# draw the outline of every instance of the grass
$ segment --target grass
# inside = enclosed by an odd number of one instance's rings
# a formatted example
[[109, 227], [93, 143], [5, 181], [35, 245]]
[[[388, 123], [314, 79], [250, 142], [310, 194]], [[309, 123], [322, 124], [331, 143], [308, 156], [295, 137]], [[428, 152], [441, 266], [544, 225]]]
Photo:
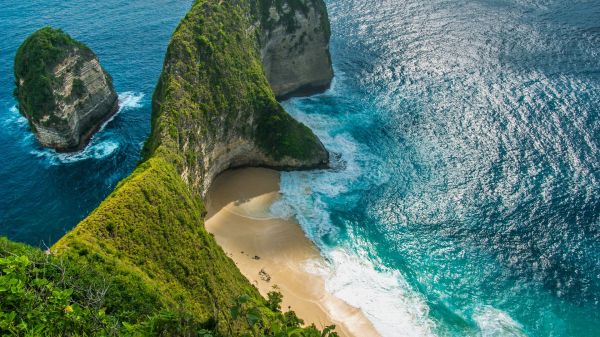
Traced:
[[[156, 302], [174, 312], [184, 311], [203, 326], [227, 330], [228, 307], [242, 293], [260, 301], [259, 294], [238, 271], [234, 264], [203, 228], [203, 217], [204, 209], [201, 201], [193, 197], [171, 164], [162, 158], [152, 158], [141, 165], [87, 218], [53, 247], [59, 255], [75, 261], [84, 261], [122, 280], [119, 289], [136, 289], [135, 284], [145, 286], [156, 300], [147, 302], [144, 290], [128, 297], [126, 302], [137, 308], [145, 308], [149, 303]], [[115, 312], [124, 309], [120, 300], [114, 307]]]
[[[254, 141], [271, 158], [307, 159], [324, 151], [318, 139], [307, 127], [291, 118], [276, 101], [264, 74], [258, 53], [258, 33], [248, 29], [253, 21], [252, 10], [258, 4], [255, 0], [221, 1], [198, 0], [174, 32], [166, 54], [163, 71], [153, 97], [152, 132], [144, 147], [142, 162], [85, 220], [53, 246], [49, 257], [34, 249], [4, 241], [4, 255], [18, 260], [5, 262], [19, 268], [20, 282], [31, 289], [40, 271], [53, 270], [53, 265], [61, 265], [68, 275], [80, 275], [65, 283], [62, 272], [51, 272], [49, 280], [58, 291], [68, 293], [55, 306], [34, 290], [27, 298], [19, 295], [8, 302], [0, 287], [0, 303], [3, 312], [16, 312], [15, 317], [0, 317], [0, 333], [25, 326], [41, 326], [45, 333], [67, 321], [66, 312], [76, 307], [80, 325], [70, 327], [69, 336], [271, 336], [276, 337], [293, 336], [316, 337], [336, 336], [329, 327], [322, 332], [313, 326], [301, 328], [302, 321], [292, 312], [282, 313], [279, 307], [281, 296], [273, 293], [266, 301], [241, 273], [204, 228], [205, 209], [198, 187], [182, 180], [183, 172], [201, 177], [204, 159], [199, 149], [204, 145], [225, 140], [229, 137], [242, 137]], [[47, 317], [26, 315], [30, 301], [40, 304], [40, 311], [47, 310], [54, 314]], [[102, 290], [101, 300], [91, 301], [85, 289]], [[20, 264], [21, 255], [32, 261], [50, 260], [50, 264]], [[61, 52], [57, 51], [51, 59], [56, 59]], [[2, 270], [0, 277], [10, 277]]]

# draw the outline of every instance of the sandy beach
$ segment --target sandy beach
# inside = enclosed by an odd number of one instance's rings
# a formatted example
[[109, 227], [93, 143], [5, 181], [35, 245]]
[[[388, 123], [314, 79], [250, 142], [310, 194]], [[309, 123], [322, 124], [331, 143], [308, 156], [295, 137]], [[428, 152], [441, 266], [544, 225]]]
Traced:
[[269, 211], [270, 205], [279, 198], [279, 173], [272, 170], [255, 168], [228, 171], [220, 175], [213, 184], [206, 198], [207, 214], [206, 227], [225, 251], [235, 262], [243, 274], [265, 295], [276, 286], [284, 296], [282, 307], [285, 311], [289, 306], [308, 324], [313, 323], [318, 327], [335, 324], [337, 333], [345, 337], [364, 337], [379, 336], [371, 323], [361, 311], [327, 292], [322, 276], [308, 272], [306, 266], [325, 263], [316, 248], [293, 219], [274, 218]]

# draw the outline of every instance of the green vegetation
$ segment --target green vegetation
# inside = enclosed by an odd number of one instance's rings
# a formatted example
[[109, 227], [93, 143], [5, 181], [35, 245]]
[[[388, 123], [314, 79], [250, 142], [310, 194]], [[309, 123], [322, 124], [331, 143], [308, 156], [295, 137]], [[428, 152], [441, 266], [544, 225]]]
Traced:
[[[253, 140], [269, 155], [276, 160], [286, 157], [302, 160], [318, 157], [324, 149], [312, 131], [289, 116], [276, 100], [264, 73], [258, 52], [259, 32], [248, 29], [253, 21], [249, 14], [251, 10], [264, 2], [255, 0], [233, 2], [197, 1], [178, 27], [168, 48], [163, 71], [153, 98], [153, 132], [145, 147], [145, 159], [161, 145], [165, 151], [177, 153], [183, 160], [177, 161], [178, 170], [193, 173], [204, 170], [198, 164], [196, 151], [199, 143], [211, 143], [233, 136], [238, 136]], [[252, 124], [248, 123], [251, 116], [256, 121]]]
[[19, 244], [0, 238], [0, 334], [16, 336], [60, 336], [105, 335], [109, 336], [120, 335], [129, 336], [146, 331], [149, 325], [169, 313], [165, 312], [152, 313], [152, 310], [147, 310], [148, 316], [142, 318], [140, 311], [136, 318], [141, 322], [129, 325], [126, 320], [134, 318], [127, 310], [114, 310], [114, 301], [120, 290], [114, 286], [118, 281], [109, 274], [100, 272], [79, 261], [75, 262], [45, 254], [38, 249]]
[[[44, 253], [38, 249], [0, 238], [0, 333], [4, 336], [197, 336], [208, 337], [225, 336], [303, 337], [336, 337], [330, 326], [320, 333], [314, 326], [299, 328], [302, 323], [293, 312], [282, 313], [278, 308], [273, 310], [264, 306], [262, 302], [247, 295], [241, 295], [230, 303], [227, 330], [222, 335], [212, 322], [201, 322], [184, 310], [171, 311], [157, 299], [155, 295], [142, 286], [137, 291], [123, 278], [126, 274], [113, 274], [97, 263], [58, 257]], [[268, 295], [270, 300], [281, 301], [281, 293], [273, 292]]]
[[257, 50], [258, 33], [247, 29], [251, 26], [250, 8], [258, 1], [208, 1], [198, 0], [179, 25], [168, 48], [163, 70], [153, 98], [152, 133], [145, 145], [143, 161], [128, 178], [124, 179], [107, 199], [73, 230], [55, 244], [47, 256], [38, 250], [0, 240], [0, 334], [13, 335], [122, 336], [204, 336], [335, 337], [332, 326], [320, 332], [315, 326], [301, 327], [303, 323], [293, 312], [281, 312], [281, 294], [271, 293], [266, 301], [247, 280], [204, 228], [205, 209], [197, 186], [183, 182], [183, 173], [200, 176], [203, 169], [198, 148], [200, 144], [236, 136], [252, 139], [271, 157], [305, 159], [323, 151], [317, 138], [307, 127], [291, 118], [276, 101], [264, 74]]
[[90, 49], [83, 44], [73, 39], [61, 30], [56, 30], [49, 27], [45, 27], [35, 32], [27, 38], [17, 51], [14, 64], [14, 71], [16, 83], [14, 94], [19, 103], [20, 112], [37, 121], [54, 110], [56, 105], [53, 89], [60, 79], [55, 78], [51, 71], [71, 49], [77, 48], [89, 55], [93, 55]]

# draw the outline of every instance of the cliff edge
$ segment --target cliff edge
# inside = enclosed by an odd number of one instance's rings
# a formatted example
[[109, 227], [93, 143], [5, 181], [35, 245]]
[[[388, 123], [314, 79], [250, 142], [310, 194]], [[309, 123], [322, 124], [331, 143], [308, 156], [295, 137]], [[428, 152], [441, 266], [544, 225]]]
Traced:
[[[162, 73], [153, 98], [153, 130], [145, 149], [146, 156], [155, 152], [177, 156], [175, 164], [187, 186], [203, 195], [219, 173], [230, 168], [249, 166], [259, 166], [280, 169], [309, 169], [326, 167], [328, 163], [328, 153], [310, 129], [287, 114], [278, 102], [266, 76], [261, 57], [262, 43], [265, 34], [256, 23], [260, 20], [258, 8], [265, 8], [266, 1], [234, 1], [229, 4], [219, 4], [213, 1], [198, 1], [178, 27], [168, 48]], [[270, 45], [275, 49], [276, 45], [273, 40]], [[292, 14], [295, 18], [304, 14]], [[322, 61], [328, 63], [328, 57]]]
[[270, 0], [260, 1], [259, 20], [256, 25], [260, 27], [260, 53], [266, 75], [275, 94], [279, 98], [319, 93], [329, 88], [333, 75], [333, 71], [329, 49], [330, 33], [330, 27], [327, 10], [323, 0], [295, 0], [289, 1]]
[[85, 146], [93, 134], [100, 126], [118, 110], [118, 97], [113, 87], [111, 77], [101, 66], [96, 56], [88, 47], [61, 31], [46, 27], [37, 31], [27, 38], [17, 51], [14, 67], [16, 85], [15, 96], [19, 103], [19, 110], [29, 121], [31, 127], [41, 145], [61, 151], [75, 151]]

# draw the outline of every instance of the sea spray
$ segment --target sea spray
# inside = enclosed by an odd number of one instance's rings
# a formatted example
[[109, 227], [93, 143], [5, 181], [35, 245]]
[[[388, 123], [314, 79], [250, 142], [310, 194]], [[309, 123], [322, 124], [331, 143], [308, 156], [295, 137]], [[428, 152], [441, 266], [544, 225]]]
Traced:
[[86, 160], [100, 160], [112, 156], [118, 149], [122, 141], [120, 135], [105, 129], [117, 116], [126, 111], [143, 107], [143, 99], [145, 94], [128, 91], [119, 94], [119, 110], [109, 119], [102, 124], [97, 133], [92, 136], [90, 142], [86, 147], [79, 151], [74, 153], [59, 153], [51, 149], [41, 148], [35, 143], [30, 145], [35, 148], [29, 152], [34, 156], [45, 159], [47, 164], [54, 166], [64, 164], [70, 164]]
[[385, 172], [364, 170], [366, 168], [379, 166], [379, 160], [367, 151], [346, 132], [335, 133], [335, 119], [322, 114], [306, 114], [295, 106], [293, 101], [285, 103], [285, 107], [298, 119], [311, 127], [332, 154], [332, 169], [307, 172], [284, 172], [281, 176], [281, 189], [282, 197], [272, 206], [271, 211], [278, 216], [293, 217], [299, 222], [306, 234], [320, 249], [323, 256], [327, 261], [326, 265], [308, 265], [308, 271], [324, 277], [328, 291], [351, 305], [361, 309], [383, 336], [433, 336], [433, 322], [429, 321], [427, 304], [409, 285], [398, 271], [383, 267], [381, 261], [377, 261], [373, 251], [368, 251], [368, 243], [361, 244], [353, 238], [339, 239], [351, 234], [332, 224], [328, 208], [338, 199], [352, 203], [345, 194], [350, 190], [365, 189], [385, 183], [390, 178]]
[[476, 322], [481, 332], [481, 337], [511, 336], [514, 337], [524, 337], [528, 336], [524, 332], [521, 324], [515, 321], [506, 313], [490, 306], [483, 306], [476, 309], [473, 318]]

